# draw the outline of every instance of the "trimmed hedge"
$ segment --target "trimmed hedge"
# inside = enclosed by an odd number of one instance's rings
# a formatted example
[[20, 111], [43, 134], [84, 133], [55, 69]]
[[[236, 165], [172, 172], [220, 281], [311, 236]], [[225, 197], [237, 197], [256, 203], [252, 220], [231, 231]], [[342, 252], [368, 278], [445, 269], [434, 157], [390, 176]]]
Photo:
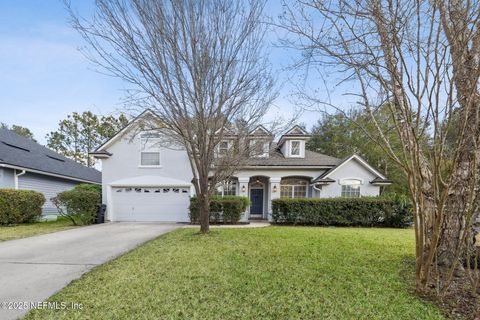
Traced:
[[76, 186], [74, 189], [58, 193], [56, 197], [51, 198], [52, 203], [57, 207], [59, 214], [71, 220], [74, 225], [86, 225], [94, 222], [101, 199], [101, 189], [92, 185], [81, 184]]
[[405, 227], [410, 225], [412, 221], [412, 208], [409, 201], [404, 197], [394, 196], [392, 197], [373, 197], [351, 198], [319, 198], [313, 199], [309, 198], [301, 199], [274, 199], [272, 202], [272, 218], [274, 223], [279, 224], [304, 225], [339, 226], [390, 227]]
[[42, 215], [42, 207], [45, 202], [45, 198], [43, 194], [35, 191], [27, 190], [5, 189], [0, 189], [0, 225], [9, 225], [23, 223], [30, 223], [35, 221]]
[[[248, 197], [234, 196], [226, 196], [222, 197], [218, 196], [213, 196], [210, 200], [210, 222], [215, 224], [220, 223], [225, 223], [234, 224], [238, 222], [250, 203]], [[190, 198], [189, 214], [190, 222], [193, 223], [198, 223], [199, 219], [198, 201], [196, 197]]]
[[91, 191], [96, 192], [100, 194], [102, 191], [102, 187], [99, 185], [93, 184], [89, 184], [83, 183], [85, 184], [79, 184], [77, 185], [72, 189], [76, 190]]

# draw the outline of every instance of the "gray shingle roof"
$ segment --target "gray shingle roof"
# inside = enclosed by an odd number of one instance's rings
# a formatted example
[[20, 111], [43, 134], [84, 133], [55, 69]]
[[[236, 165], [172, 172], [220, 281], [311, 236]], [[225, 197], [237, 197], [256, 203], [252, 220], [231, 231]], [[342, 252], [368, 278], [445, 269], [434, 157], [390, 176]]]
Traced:
[[274, 145], [269, 157], [270, 158], [252, 158], [248, 160], [248, 166], [296, 166], [300, 167], [305, 166], [321, 166], [330, 167], [337, 166], [341, 161], [341, 159], [336, 158], [319, 153], [307, 150], [305, 150], [305, 158], [286, 158], [277, 147], [278, 146]]
[[0, 164], [7, 164], [20, 167], [27, 169], [31, 169], [63, 176], [99, 183], [101, 183], [101, 172], [92, 168], [89, 168], [63, 156], [27, 138], [21, 136], [12, 131], [5, 129], [0, 129]]

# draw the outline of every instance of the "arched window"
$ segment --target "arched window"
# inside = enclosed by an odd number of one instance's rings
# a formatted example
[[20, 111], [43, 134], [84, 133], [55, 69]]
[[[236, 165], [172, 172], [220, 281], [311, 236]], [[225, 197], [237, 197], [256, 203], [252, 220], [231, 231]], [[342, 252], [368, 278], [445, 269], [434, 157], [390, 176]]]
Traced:
[[360, 197], [360, 192], [361, 180], [357, 179], [344, 179], [341, 181], [342, 187], [341, 195], [342, 197], [346, 197], [353, 198]]
[[307, 198], [307, 189], [308, 183], [305, 179], [291, 178], [282, 179], [280, 183], [280, 194], [281, 198]]
[[235, 196], [237, 192], [237, 181], [233, 180], [227, 180], [220, 184], [219, 184], [217, 188], [216, 195], [223, 196], [231, 196], [231, 195]]

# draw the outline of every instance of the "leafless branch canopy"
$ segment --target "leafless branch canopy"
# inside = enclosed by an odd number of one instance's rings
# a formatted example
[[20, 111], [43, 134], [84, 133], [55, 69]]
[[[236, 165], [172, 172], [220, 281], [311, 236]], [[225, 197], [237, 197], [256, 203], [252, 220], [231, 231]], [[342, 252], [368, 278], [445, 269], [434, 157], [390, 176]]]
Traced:
[[243, 160], [239, 157], [229, 157], [231, 163], [224, 163], [226, 170], [215, 170], [209, 185], [208, 180], [214, 159], [214, 150], [219, 141], [223, 139], [225, 128], [241, 124], [242, 132], [246, 132], [258, 123], [265, 113], [274, 96], [273, 83], [263, 41], [265, 29], [261, 19], [266, 1], [206, 0], [97, 0], [95, 16], [90, 19], [81, 19], [67, 2], [72, 24], [89, 44], [86, 53], [91, 60], [109, 73], [126, 81], [134, 88], [132, 97], [138, 110], [152, 109], [162, 120], [162, 125], [174, 133], [174, 138], [186, 148], [190, 157], [197, 195], [207, 195], [213, 191], [216, 183], [227, 177]]

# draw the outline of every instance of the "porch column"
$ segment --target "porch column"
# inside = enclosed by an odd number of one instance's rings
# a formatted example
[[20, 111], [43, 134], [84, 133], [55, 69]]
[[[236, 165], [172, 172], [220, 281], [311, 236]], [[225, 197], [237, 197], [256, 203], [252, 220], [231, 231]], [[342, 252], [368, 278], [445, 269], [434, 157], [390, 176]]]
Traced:
[[[239, 196], [243, 196], [249, 198], [248, 190], [248, 186], [250, 178], [251, 177], [238, 177], [239, 192], [238, 193]], [[243, 215], [241, 219], [241, 221], [248, 221], [249, 215], [249, 207], [248, 207]]]
[[271, 220], [272, 208], [272, 204], [271, 200], [275, 199], [280, 198], [280, 184], [281, 178], [270, 178], [269, 184], [269, 188], [270, 200], [268, 203], [268, 218], [269, 222]]

